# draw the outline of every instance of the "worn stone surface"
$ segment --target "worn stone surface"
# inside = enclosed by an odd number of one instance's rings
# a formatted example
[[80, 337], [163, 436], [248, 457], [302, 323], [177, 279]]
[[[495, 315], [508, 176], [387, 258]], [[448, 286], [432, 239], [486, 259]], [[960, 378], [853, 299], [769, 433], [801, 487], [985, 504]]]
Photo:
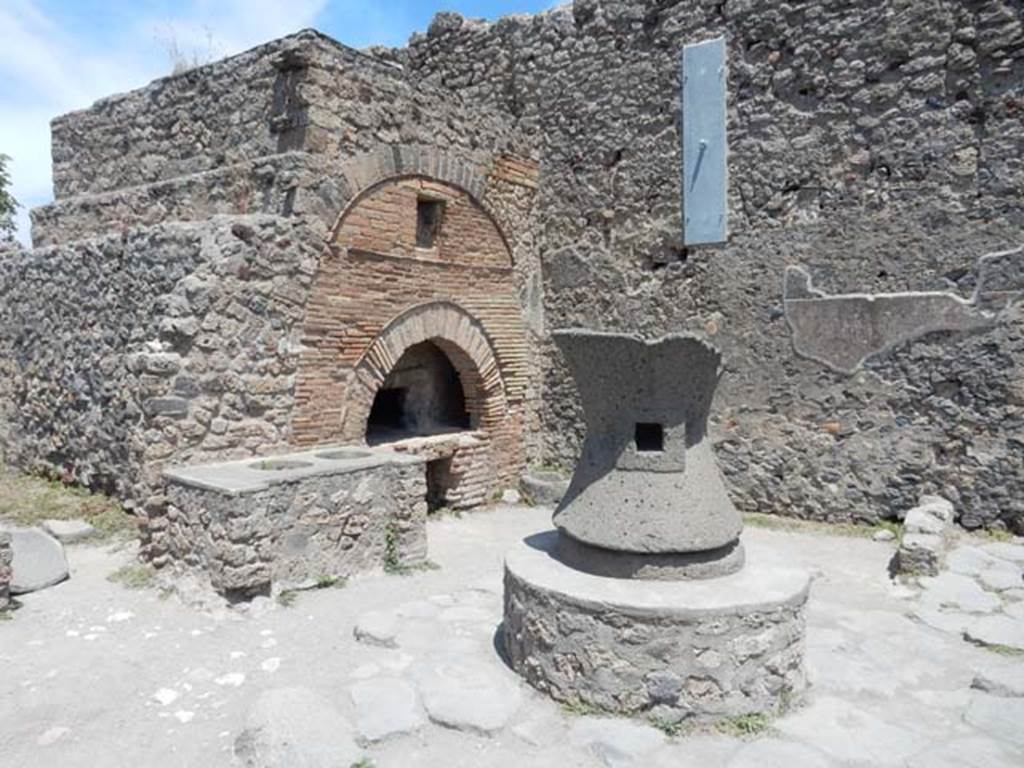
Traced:
[[1024, 652], [1024, 621], [1007, 616], [986, 616], [978, 619], [967, 625], [964, 634], [967, 640], [988, 646], [992, 646]]
[[537, 470], [525, 473], [520, 480], [520, 491], [529, 502], [536, 505], [551, 506], [557, 506], [569, 488], [569, 478], [560, 472]]
[[585, 747], [595, 754], [602, 764], [610, 768], [623, 768], [643, 762], [660, 746], [665, 742], [664, 734], [650, 726], [620, 719], [593, 717], [581, 717], [572, 727], [569, 732], [569, 740], [575, 745]]
[[965, 721], [983, 731], [1020, 747], [1024, 747], [1024, 731], [1020, 727], [1024, 713], [1024, 698], [1007, 698], [995, 696], [985, 693], [978, 692], [973, 694], [964, 716]]
[[355, 683], [349, 690], [355, 709], [356, 715], [355, 726], [364, 739], [372, 742], [414, 731], [426, 723], [426, 719], [419, 707], [415, 690], [407, 681], [395, 678], [377, 678]]
[[473, 660], [451, 656], [424, 662], [411, 670], [425, 708], [432, 722], [459, 730], [488, 734], [498, 731], [507, 724], [520, 706], [522, 695], [515, 680], [507, 672]]
[[[411, 668], [456, 646], [459, 661], [474, 661], [516, 683], [494, 646], [494, 634], [502, 620], [500, 556], [515, 542], [550, 525], [551, 508], [500, 507], [457, 519], [449, 516], [428, 521], [432, 557], [441, 567], [412, 578], [375, 572], [350, 581], [345, 589], [302, 592], [290, 608], [269, 601], [263, 611], [201, 613], [149, 590], [128, 590], [106, 577], [135, 558], [135, 552], [86, 544], [67, 548], [75, 576], [59, 588], [25, 595], [13, 621], [0, 623], [0, 654], [10, 657], [0, 678], [0, 702], [5, 738], [0, 740], [0, 764], [29, 768], [136, 765], [157, 768], [238, 765], [230, 752], [254, 702], [266, 689], [299, 687], [315, 691], [352, 725], [357, 721], [348, 688], [374, 678], [412, 681]], [[780, 754], [791, 758], [785, 765], [817, 767], [812, 755], [824, 755], [830, 767], [845, 764], [827, 751], [845, 729], [862, 765], [869, 765], [874, 752], [900, 742], [898, 732], [924, 737], [925, 744], [903, 761], [915, 768], [1017, 768], [1024, 760], [1024, 750], [1007, 737], [965, 721], [972, 680], [981, 673], [1000, 680], [1006, 666], [1019, 666], [1014, 657], [997, 654], [906, 618], [908, 600], [885, 576], [892, 548], [866, 539], [767, 530], [751, 526], [743, 535], [752, 554], [765, 548], [782, 563], [817, 573], [807, 605], [807, 666], [812, 685], [805, 704], [770, 722], [771, 732], [740, 738], [730, 732], [680, 733], [633, 763], [638, 768], [723, 768], [775, 765]], [[489, 736], [427, 723], [414, 733], [366, 744], [364, 753], [376, 766], [600, 768], [601, 761], [588, 746], [574, 746], [568, 735], [579, 717], [518, 680], [523, 705], [503, 729]], [[394, 650], [357, 642], [351, 630], [358, 617], [378, 609], [400, 614], [400, 635], [410, 640]], [[471, 607], [481, 612], [471, 621], [442, 621], [444, 611]], [[849, 703], [837, 720], [835, 707], [814, 707], [824, 697]], [[218, 685], [215, 680], [231, 673], [245, 675], [239, 687]], [[801, 737], [782, 732], [794, 717], [802, 721]], [[518, 735], [529, 722], [532, 742]]]
[[936, 496], [924, 495], [915, 507], [907, 511], [903, 519], [903, 532], [893, 563], [894, 571], [907, 576], [935, 576], [939, 574], [952, 526], [954, 514], [953, 505], [946, 499]]
[[279, 688], [266, 691], [256, 699], [246, 719], [245, 728], [237, 737], [234, 744], [235, 755], [246, 768], [333, 768], [351, 765], [360, 759], [361, 751], [355, 742], [352, 726], [323, 695], [306, 688]]
[[96, 532], [92, 525], [82, 520], [44, 520], [41, 526], [45, 531], [63, 543], [76, 543], [87, 539]]
[[[707, 432], [707, 422], [722, 360], [717, 350], [695, 338], [676, 335], [650, 341], [634, 336], [562, 329], [553, 335], [568, 363], [582, 400], [587, 436], [569, 488], [555, 512], [554, 523], [562, 533], [585, 544], [618, 552], [652, 554], [687, 553], [721, 549], [737, 542], [742, 528], [742, 519], [726, 493]], [[736, 570], [736, 562], [722, 572]]]
[[506, 554], [504, 642], [513, 667], [533, 686], [560, 701], [622, 714], [657, 716], [673, 722], [688, 719], [701, 722], [732, 716], [774, 711], [802, 695], [805, 683], [803, 664], [804, 607], [809, 580], [805, 573], [764, 564], [754, 558], [737, 574], [704, 581], [650, 581], [593, 576], [572, 569], [550, 556], [557, 534], [551, 532], [531, 537]]
[[45, 532], [34, 529], [27, 530], [15, 530], [11, 532], [11, 549], [13, 557], [11, 564], [10, 594], [17, 595], [38, 591], [57, 584], [68, 578], [69, 569], [63, 546], [55, 539]]

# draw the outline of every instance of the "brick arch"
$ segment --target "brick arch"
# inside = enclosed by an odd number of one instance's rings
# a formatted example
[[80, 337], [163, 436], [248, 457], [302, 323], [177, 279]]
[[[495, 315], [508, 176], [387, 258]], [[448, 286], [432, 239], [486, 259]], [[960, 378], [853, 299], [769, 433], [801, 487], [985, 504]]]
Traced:
[[462, 155], [433, 147], [403, 144], [381, 145], [369, 152], [354, 156], [343, 163], [339, 173], [342, 183], [342, 193], [337, 201], [338, 211], [330, 227], [329, 241], [333, 241], [348, 213], [365, 197], [385, 182], [408, 178], [421, 177], [444, 183], [465, 193], [488, 218], [503, 241], [512, 262], [512, 249], [495, 213], [483, 199], [487, 181], [486, 167], [465, 159]]
[[400, 358], [410, 347], [423, 342], [432, 342], [445, 353], [457, 371], [465, 394], [467, 411], [475, 428], [491, 430], [497, 427], [505, 417], [507, 403], [504, 383], [492, 343], [479, 321], [464, 309], [451, 302], [432, 302], [411, 308], [392, 320], [371, 344], [355, 367], [354, 374], [347, 389], [346, 406], [342, 422], [342, 435], [345, 440], [362, 440], [375, 395]]

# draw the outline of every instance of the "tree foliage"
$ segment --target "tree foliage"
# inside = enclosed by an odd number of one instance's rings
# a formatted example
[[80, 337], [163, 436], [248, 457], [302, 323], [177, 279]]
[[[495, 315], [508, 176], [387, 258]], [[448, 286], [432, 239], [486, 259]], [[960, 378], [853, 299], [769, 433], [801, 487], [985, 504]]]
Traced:
[[7, 155], [0, 153], [0, 243], [8, 243], [13, 241], [16, 230], [14, 215], [19, 205], [9, 190], [11, 182], [8, 166], [10, 159]]

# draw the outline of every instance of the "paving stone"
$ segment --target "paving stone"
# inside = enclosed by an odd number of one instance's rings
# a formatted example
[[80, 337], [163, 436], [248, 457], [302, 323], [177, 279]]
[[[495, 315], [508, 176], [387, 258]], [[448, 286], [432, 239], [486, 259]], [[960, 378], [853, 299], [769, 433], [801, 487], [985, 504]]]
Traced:
[[364, 644], [387, 648], [398, 648], [397, 638], [399, 621], [394, 611], [377, 610], [365, 613], [360, 616], [354, 628], [354, 637]]
[[733, 754], [743, 745], [740, 741], [719, 735], [699, 735], [690, 735], [668, 743], [652, 754], [646, 755], [638, 762], [638, 768], [725, 768]]
[[525, 719], [513, 725], [511, 729], [516, 736], [528, 744], [540, 747], [548, 747], [565, 741], [566, 729], [561, 718], [547, 712], [532, 713]]
[[818, 750], [800, 743], [782, 741], [771, 739], [760, 739], [742, 747], [727, 764], [728, 768], [798, 768], [829, 768], [836, 764]]
[[872, 537], [874, 541], [887, 542], [895, 540], [896, 535], [892, 530], [884, 529], [876, 532]]
[[248, 715], [245, 728], [235, 740], [235, 754], [246, 768], [346, 768], [361, 759], [362, 752], [355, 742], [352, 725], [322, 695], [305, 688], [280, 688], [266, 691], [259, 696]]
[[415, 689], [407, 681], [395, 678], [376, 678], [357, 683], [350, 688], [350, 694], [356, 711], [356, 726], [360, 734], [368, 741], [378, 741], [394, 735], [409, 733], [424, 725], [426, 720], [418, 705]]
[[608, 768], [620, 768], [637, 764], [639, 760], [661, 747], [665, 742], [665, 734], [651, 726], [619, 718], [581, 717], [569, 728], [569, 742], [575, 746], [588, 749]]
[[1014, 619], [1020, 621], [1024, 621], [1024, 602], [1014, 602], [1012, 603], [1004, 603], [1004, 613]]
[[432, 721], [459, 730], [488, 734], [498, 731], [508, 723], [519, 707], [522, 695], [517, 681], [494, 660], [487, 662], [471, 658], [442, 658], [421, 662], [412, 668], [411, 673], [420, 693], [420, 697]]
[[1010, 698], [995, 696], [977, 691], [972, 697], [964, 715], [964, 720], [978, 729], [1002, 741], [1024, 747], [1024, 698]]
[[522, 503], [522, 497], [518, 490], [512, 489], [507, 489], [502, 493], [501, 500], [504, 504], [514, 505]]
[[995, 557], [1024, 566], [1024, 544], [1004, 542], [993, 542], [982, 546], [982, 550]]
[[977, 671], [970, 687], [998, 696], [1009, 697], [1024, 697], [1024, 658], [1011, 664], [1002, 665]]
[[63, 543], [68, 544], [82, 541], [94, 535], [96, 531], [92, 525], [82, 520], [63, 520], [49, 519], [44, 520], [41, 527], [47, 532]]
[[907, 763], [908, 768], [995, 768], [999, 766], [1012, 766], [1020, 764], [1020, 756], [1012, 754], [1009, 750], [987, 738], [975, 737], [965, 737], [937, 743], [909, 759]]
[[26, 594], [52, 586], [68, 578], [69, 570], [63, 547], [59, 541], [42, 530], [11, 530], [11, 546], [13, 555], [10, 591], [12, 595]]
[[936, 577], [922, 578], [920, 583], [924, 589], [921, 601], [924, 606], [939, 609], [955, 610], [970, 613], [988, 613], [998, 610], [1002, 605], [998, 597], [986, 591], [972, 578], [960, 574], [942, 573]]
[[979, 573], [977, 578], [983, 586], [991, 590], [999, 592], [1017, 588], [1024, 584], [1024, 579], [1020, 568], [1011, 564], [1000, 564]]
[[1024, 622], [1004, 615], [996, 615], [979, 618], [969, 624], [965, 630], [965, 636], [968, 640], [989, 646], [1000, 646], [1024, 651]]
[[948, 570], [968, 576], [976, 576], [983, 571], [1001, 562], [998, 558], [978, 547], [972, 546], [965, 546], [954, 549], [947, 555], [945, 565]]
[[910, 756], [922, 750], [930, 743], [930, 739], [910, 729], [881, 719], [849, 702], [835, 697], [819, 696], [810, 700], [807, 706], [775, 721], [776, 730], [810, 744], [841, 763], [876, 766], [903, 766]]

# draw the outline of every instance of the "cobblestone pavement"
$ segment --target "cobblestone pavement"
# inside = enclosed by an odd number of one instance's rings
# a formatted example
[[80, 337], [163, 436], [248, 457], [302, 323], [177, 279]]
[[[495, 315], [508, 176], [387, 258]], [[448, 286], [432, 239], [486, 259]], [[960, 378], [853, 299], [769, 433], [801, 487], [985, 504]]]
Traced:
[[254, 765], [333, 766], [368, 758], [378, 768], [421, 766], [558, 766], [740, 767], [803, 766], [1015, 766], [1024, 764], [1024, 657], [1012, 650], [1024, 622], [1020, 601], [1021, 551], [1018, 545], [969, 541], [949, 555], [949, 571], [920, 590], [890, 583], [886, 570], [894, 545], [858, 539], [749, 528], [744, 536], [751, 556], [807, 567], [815, 576], [808, 613], [807, 660], [812, 685], [804, 703], [752, 735], [738, 736], [751, 723], [732, 723], [724, 730], [670, 736], [648, 724], [569, 712], [525, 686], [503, 665], [493, 643], [501, 615], [501, 554], [514, 540], [549, 526], [550, 509], [501, 506], [488, 511], [429, 523], [431, 557], [441, 568], [408, 576], [377, 574], [353, 580], [344, 588], [302, 592], [290, 607], [267, 603], [243, 615], [230, 610], [203, 614], [153, 590], [131, 591], [105, 578], [133, 556], [85, 544], [69, 546], [72, 579], [54, 588], [27, 596], [12, 620], [0, 624], [0, 766], [206, 766]]

